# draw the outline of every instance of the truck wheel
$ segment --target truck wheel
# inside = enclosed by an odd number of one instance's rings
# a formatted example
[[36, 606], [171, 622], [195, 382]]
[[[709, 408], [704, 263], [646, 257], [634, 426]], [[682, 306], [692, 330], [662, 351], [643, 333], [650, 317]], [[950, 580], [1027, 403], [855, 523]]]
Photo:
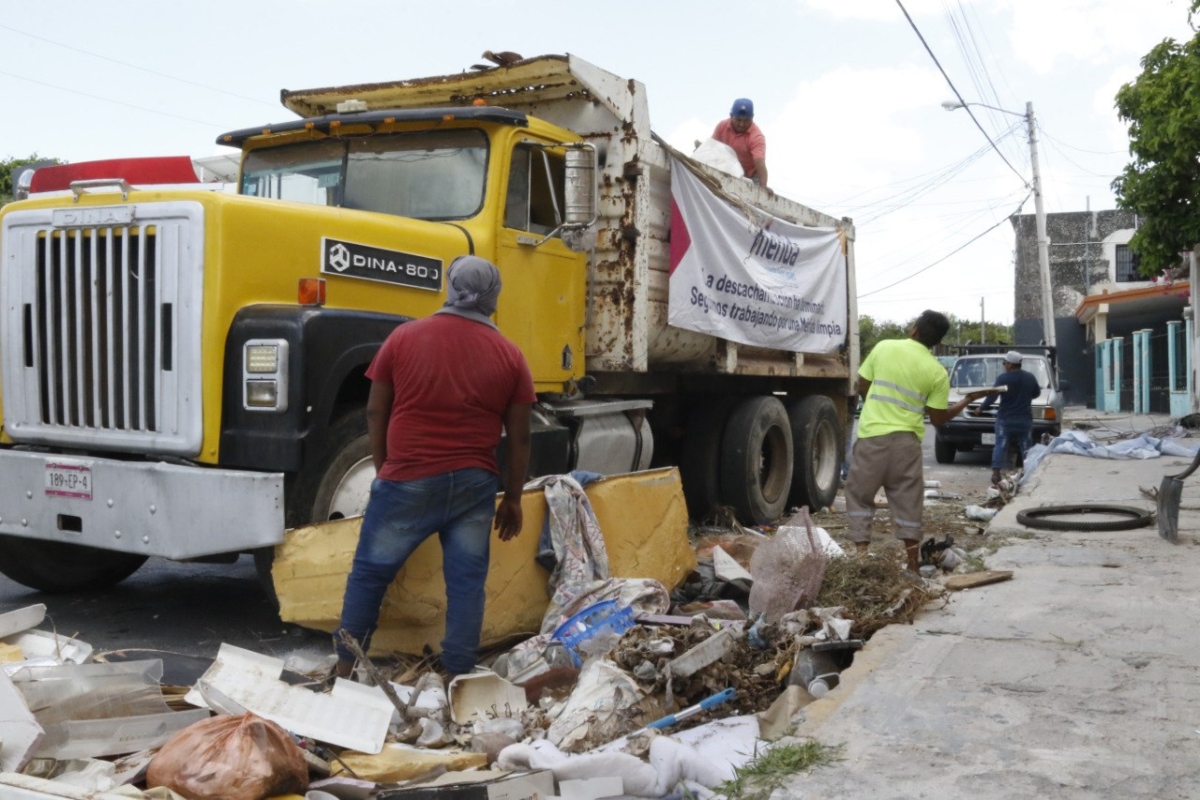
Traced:
[[733, 397], [716, 396], [706, 400], [704, 405], [694, 409], [687, 420], [679, 467], [684, 492], [690, 516], [697, 521], [704, 520], [721, 501], [720, 480], [720, 464], [721, 444], [730, 410], [733, 405]]
[[[361, 515], [365, 510], [375, 472], [367, 430], [365, 410], [357, 410], [343, 417], [331, 426], [325, 438], [325, 445], [295, 476], [288, 480], [285, 490], [285, 520], [289, 528], [319, 522]], [[275, 599], [272, 573], [275, 547], [265, 547], [253, 551], [259, 579], [271, 600]]]
[[734, 508], [739, 518], [750, 525], [778, 520], [786, 508], [792, 477], [793, 444], [791, 428], [786, 409], [781, 401], [773, 396], [757, 396], [744, 399], [735, 407], [726, 425], [722, 441], [720, 480], [723, 500]]
[[0, 536], [0, 572], [12, 580], [27, 587], [52, 594], [103, 589], [116, 585], [131, 575], [147, 560], [145, 556], [59, 542], [35, 540], [9, 536]]
[[953, 443], [945, 441], [939, 436], [935, 436], [934, 446], [935, 460], [940, 464], [950, 464], [954, 462], [957, 450], [957, 448]]
[[806, 506], [815, 511], [832, 505], [837, 493], [844, 454], [844, 438], [841, 423], [832, 400], [824, 395], [814, 395], [789, 402], [787, 408], [794, 448], [793, 471], [789, 503], [794, 506]]

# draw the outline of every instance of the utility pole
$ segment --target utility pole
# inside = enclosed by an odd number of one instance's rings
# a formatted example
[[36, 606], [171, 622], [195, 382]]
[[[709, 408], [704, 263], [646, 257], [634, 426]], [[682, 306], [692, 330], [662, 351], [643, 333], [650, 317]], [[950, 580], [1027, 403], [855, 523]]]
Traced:
[[1043, 338], [1046, 344], [1052, 347], [1056, 345], [1056, 339], [1051, 278], [1048, 254], [1049, 243], [1047, 234], [1036, 135], [1036, 129], [1032, 102], [1027, 102], [1025, 115], [1028, 129], [1032, 175], [1032, 187], [1034, 193], [1037, 247], [1042, 296]]
[[1056, 337], [1054, 320], [1053, 296], [1048, 253], [1049, 240], [1047, 234], [1037, 146], [1036, 129], [1032, 102], [1027, 102], [1025, 114], [982, 103], [958, 100], [942, 102], [942, 107], [948, 111], [971, 106], [978, 106], [1014, 116], [1024, 116], [1027, 126], [1031, 159], [1032, 181], [1029, 185], [1034, 195], [1038, 258], [1042, 297], [1043, 342], [1050, 346], [1056, 345]]
[[985, 298], [981, 296], [980, 303], [981, 310], [980, 333], [980, 344], [986, 344], [985, 306]]

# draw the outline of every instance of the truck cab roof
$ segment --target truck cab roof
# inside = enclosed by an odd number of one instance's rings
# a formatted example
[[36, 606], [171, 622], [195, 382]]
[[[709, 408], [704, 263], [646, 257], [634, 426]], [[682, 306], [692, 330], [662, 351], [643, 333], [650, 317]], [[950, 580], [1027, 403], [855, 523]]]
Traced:
[[384, 109], [369, 111], [327, 114], [317, 117], [291, 120], [277, 124], [241, 129], [222, 134], [217, 140], [217, 144], [242, 147], [250, 138], [310, 130], [328, 134], [343, 126], [367, 126], [397, 123], [424, 122], [438, 123], [455, 120], [475, 120], [524, 127], [530, 123], [525, 112], [490, 106], [466, 106], [461, 107], [412, 108], [408, 109]]

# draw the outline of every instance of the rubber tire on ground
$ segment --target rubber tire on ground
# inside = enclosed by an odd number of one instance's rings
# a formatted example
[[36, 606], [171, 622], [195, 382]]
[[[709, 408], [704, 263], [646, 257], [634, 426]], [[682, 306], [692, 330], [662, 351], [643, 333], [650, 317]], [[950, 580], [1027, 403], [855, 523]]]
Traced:
[[838, 491], [845, 448], [844, 432], [835, 405], [829, 397], [822, 395], [813, 395], [789, 401], [786, 405], [794, 447], [791, 488], [788, 503], [792, 506], [806, 506], [815, 511], [832, 505]]
[[[1128, 530], [1149, 526], [1154, 521], [1153, 513], [1137, 507], [1102, 504], [1078, 504], [1074, 505], [1043, 506], [1021, 511], [1017, 514], [1017, 523], [1030, 528], [1058, 531], [1104, 532]], [[1119, 519], [1107, 520], [1082, 520], [1056, 519], [1056, 517], [1082, 514], [1107, 514], [1116, 515]]]
[[957, 451], [957, 447], [952, 443], [944, 440], [940, 437], [935, 435], [934, 446], [935, 459], [938, 464], [950, 464], [954, 462]]
[[791, 427], [786, 408], [777, 397], [768, 395], [744, 398], [734, 408], [727, 422], [722, 440], [720, 481], [723, 504], [732, 506], [739, 519], [748, 525], [775, 522], [786, 510], [792, 479], [793, 445]]
[[[285, 486], [285, 520], [288, 528], [363, 514], [368, 495], [362, 494], [360, 502], [348, 507], [338, 492], [349, 475], [355, 471], [368, 470], [371, 479], [375, 473], [367, 430], [365, 409], [359, 409], [342, 417], [329, 428], [322, 447], [296, 475], [290, 476]], [[253, 551], [258, 579], [270, 598], [275, 600], [272, 570], [275, 547], [264, 547]]]
[[14, 581], [30, 588], [53, 594], [104, 589], [116, 585], [134, 573], [147, 560], [147, 556], [107, 550], [60, 542], [46, 541], [0, 535], [0, 572]]
[[704, 400], [703, 404], [693, 409], [686, 422], [679, 467], [685, 498], [690, 516], [697, 521], [705, 520], [721, 501], [720, 480], [721, 445], [725, 426], [735, 398], [724, 396], [713, 396]]

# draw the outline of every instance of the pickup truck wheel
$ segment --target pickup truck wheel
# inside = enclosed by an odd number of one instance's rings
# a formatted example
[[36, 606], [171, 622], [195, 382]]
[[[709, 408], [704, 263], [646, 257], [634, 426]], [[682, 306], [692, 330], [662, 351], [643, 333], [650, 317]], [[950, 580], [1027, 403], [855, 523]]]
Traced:
[[716, 396], [706, 400], [704, 404], [694, 409], [687, 420], [679, 467], [684, 493], [690, 516], [697, 521], [703, 521], [721, 501], [720, 480], [720, 467], [721, 445], [727, 419], [734, 400], [726, 396]]
[[116, 585], [131, 575], [147, 560], [146, 556], [65, 543], [27, 539], [9, 536], [0, 536], [0, 572], [12, 580], [27, 587], [52, 594], [103, 589]]
[[953, 443], [944, 441], [941, 437], [935, 436], [934, 447], [935, 460], [940, 464], [950, 464], [954, 462], [957, 450], [957, 448]]
[[[361, 515], [365, 510], [375, 472], [367, 430], [365, 409], [343, 416], [330, 428], [325, 440], [325, 446], [286, 484], [286, 524], [291, 527]], [[259, 579], [270, 598], [275, 599], [272, 573], [275, 547], [255, 549], [254, 556]]]
[[786, 408], [775, 396], [756, 396], [744, 399], [735, 407], [726, 425], [722, 441], [720, 482], [724, 501], [733, 507], [739, 518], [750, 525], [778, 520], [785, 510], [792, 481], [793, 461], [792, 431]]
[[824, 395], [814, 395], [789, 402], [787, 408], [794, 448], [793, 471], [789, 504], [795, 506], [807, 506], [814, 512], [832, 505], [838, 491], [844, 452], [844, 437], [840, 420], [832, 400]]

